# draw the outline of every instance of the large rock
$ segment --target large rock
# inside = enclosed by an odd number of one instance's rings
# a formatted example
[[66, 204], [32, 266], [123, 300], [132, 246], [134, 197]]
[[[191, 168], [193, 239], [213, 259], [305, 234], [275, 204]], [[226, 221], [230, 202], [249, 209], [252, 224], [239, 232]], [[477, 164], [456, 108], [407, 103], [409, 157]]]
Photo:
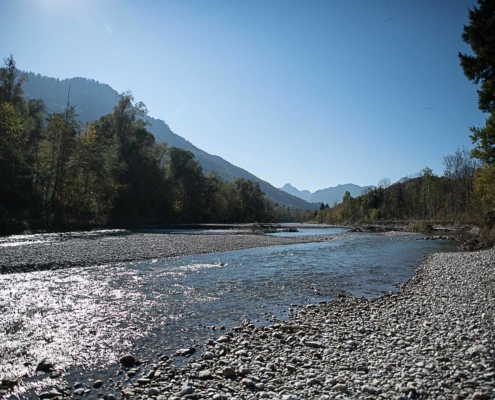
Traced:
[[37, 366], [36, 371], [39, 372], [50, 372], [54, 370], [54, 364], [51, 362], [45, 359], [43, 359]]
[[131, 355], [125, 355], [127, 356], [123, 356], [120, 360], [120, 362], [124, 367], [129, 368], [133, 367], [135, 365], [136, 361], [136, 359]]
[[476, 345], [471, 347], [467, 350], [468, 356], [469, 354], [472, 358], [481, 354], [488, 353], [488, 349], [484, 346], [482, 345]]
[[18, 381], [14, 379], [4, 378], [1, 382], [1, 386], [2, 386], [6, 387], [11, 388], [17, 385], [18, 383]]

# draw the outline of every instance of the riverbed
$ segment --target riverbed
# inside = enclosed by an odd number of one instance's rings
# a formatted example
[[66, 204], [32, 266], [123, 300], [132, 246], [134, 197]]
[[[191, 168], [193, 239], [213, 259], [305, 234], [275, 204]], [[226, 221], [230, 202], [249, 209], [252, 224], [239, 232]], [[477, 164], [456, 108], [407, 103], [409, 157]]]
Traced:
[[[158, 354], [172, 354], [180, 347], [200, 347], [205, 340], [240, 323], [244, 319], [249, 319], [257, 325], [265, 325], [282, 320], [305, 305], [329, 301], [339, 296], [374, 297], [397, 290], [395, 284], [409, 280], [425, 256], [431, 253], [454, 250], [453, 242], [417, 240], [421, 235], [348, 234], [344, 230], [328, 229], [302, 235], [308, 242], [281, 244], [206, 254], [198, 254], [78, 267], [72, 262], [71, 267], [0, 275], [0, 378], [25, 376], [12, 393], [26, 397], [39, 393], [42, 388], [59, 385], [63, 379], [71, 386], [80, 381], [103, 380], [107, 384], [99, 391], [89, 390], [89, 397], [115, 391], [116, 384], [123, 379], [118, 361], [123, 354], [131, 353], [144, 360], [153, 358]], [[134, 236], [140, 245], [143, 235], [121, 234], [56, 241], [65, 262], [74, 250], [91, 247], [85, 241], [91, 240], [96, 248], [105, 240], [105, 246], [124, 240], [130, 244]], [[221, 243], [228, 242], [230, 247], [233, 235], [174, 234], [152, 236], [155, 244], [172, 238], [182, 249], [202, 238], [214, 238], [217, 248], [224, 249]], [[34, 371], [43, 358], [54, 364], [54, 379], [48, 374]], [[272, 244], [271, 240], [286, 240], [279, 237], [255, 236], [258, 242]], [[22, 254], [12, 252], [16, 263], [22, 263]], [[27, 250], [28, 259], [38, 252]], [[43, 244], [22, 246], [27, 249]], [[140, 254], [147, 252], [143, 247]]]

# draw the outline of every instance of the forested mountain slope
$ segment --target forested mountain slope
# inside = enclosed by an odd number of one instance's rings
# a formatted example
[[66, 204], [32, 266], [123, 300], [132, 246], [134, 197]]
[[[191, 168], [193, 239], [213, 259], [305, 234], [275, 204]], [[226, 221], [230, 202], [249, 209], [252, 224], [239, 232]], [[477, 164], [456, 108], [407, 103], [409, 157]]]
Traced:
[[[76, 109], [79, 119], [84, 123], [93, 121], [106, 114], [111, 113], [118, 101], [118, 93], [108, 85], [87, 78], [57, 79], [29, 72], [28, 81], [23, 84], [26, 99], [37, 98], [43, 99], [49, 112], [62, 111], [65, 107], [69, 86], [71, 86], [70, 98], [71, 104], [76, 105]], [[173, 132], [163, 120], [148, 117], [144, 118], [151, 124], [147, 127], [155, 136], [159, 142], [166, 142], [170, 146], [175, 146], [192, 152], [206, 172], [216, 172], [223, 180], [231, 181], [237, 178], [244, 178], [259, 182], [261, 188], [268, 198], [279, 204], [302, 209], [316, 209], [318, 206], [276, 188], [267, 182], [260, 179], [247, 171], [232, 164], [218, 156], [212, 155], [198, 148], [188, 141]]]

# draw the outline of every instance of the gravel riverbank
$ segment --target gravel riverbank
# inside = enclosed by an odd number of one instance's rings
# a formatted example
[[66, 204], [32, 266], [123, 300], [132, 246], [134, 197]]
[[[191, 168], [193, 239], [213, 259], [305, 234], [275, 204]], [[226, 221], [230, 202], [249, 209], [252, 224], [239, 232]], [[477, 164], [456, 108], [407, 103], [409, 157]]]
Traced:
[[334, 239], [333, 235], [287, 237], [250, 234], [223, 234], [219, 235], [169, 234], [134, 233], [125, 235], [113, 236], [82, 237], [59, 240], [52, 240], [46, 243], [32, 243], [25, 245], [4, 247], [0, 248], [0, 273], [28, 272], [38, 270], [99, 265], [113, 263], [137, 261], [187, 255], [230, 251], [250, 248], [324, 241]]
[[[400, 292], [375, 299], [340, 299], [327, 304], [308, 306], [293, 314], [290, 321], [267, 326], [256, 326], [246, 320], [240, 326], [212, 337], [200, 349], [178, 349], [176, 354], [164, 355], [136, 366], [132, 357], [123, 358], [122, 374], [112, 382], [93, 382], [77, 388], [58, 387], [68, 395], [86, 394], [95, 395], [100, 388], [106, 389], [106, 399], [116, 397], [170, 399], [279, 399], [283, 400], [306, 399], [410, 399], [414, 398], [449, 399], [495, 399], [495, 250], [472, 253], [439, 253], [428, 257], [418, 270], [411, 283]], [[177, 369], [172, 362], [175, 357], [191, 357], [185, 366]], [[57, 392], [45, 393], [46, 397], [55, 396]]]

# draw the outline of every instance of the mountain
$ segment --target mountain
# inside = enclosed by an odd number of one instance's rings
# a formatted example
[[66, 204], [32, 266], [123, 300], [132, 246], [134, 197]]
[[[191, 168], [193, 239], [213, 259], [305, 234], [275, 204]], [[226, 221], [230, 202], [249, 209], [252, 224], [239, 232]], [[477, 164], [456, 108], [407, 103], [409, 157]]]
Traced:
[[331, 187], [324, 189], [318, 190], [313, 193], [307, 190], [301, 191], [288, 183], [280, 189], [309, 202], [322, 203], [332, 205], [334, 202], [341, 203], [344, 195], [346, 191], [349, 191], [352, 197], [357, 197], [365, 190], [369, 188], [374, 188], [374, 186], [367, 186], [363, 187], [353, 184], [338, 185], [335, 187]]
[[[70, 84], [70, 103], [75, 106], [78, 117], [83, 123], [90, 122], [98, 119], [102, 116], [111, 112], [119, 100], [118, 93], [108, 85], [94, 80], [79, 77], [62, 80], [28, 72], [28, 81], [23, 84], [26, 99], [36, 98], [43, 99], [49, 112], [55, 112], [62, 111], [65, 107]], [[276, 203], [291, 207], [315, 210], [319, 205], [309, 203], [299, 197], [294, 196], [282, 190], [278, 189], [245, 170], [234, 165], [218, 156], [212, 155], [198, 148], [182, 137], [174, 133], [164, 121], [146, 116], [145, 120], [149, 123], [148, 130], [153, 133], [158, 142], [166, 142], [170, 146], [176, 146], [192, 152], [203, 168], [204, 172], [216, 172], [224, 181], [231, 181], [237, 178], [244, 178], [259, 182], [261, 188], [269, 199]]]
[[296, 196], [307, 201], [308, 201], [312, 194], [310, 191], [306, 190], [300, 191], [289, 183], [287, 183], [280, 189], [294, 196]]

